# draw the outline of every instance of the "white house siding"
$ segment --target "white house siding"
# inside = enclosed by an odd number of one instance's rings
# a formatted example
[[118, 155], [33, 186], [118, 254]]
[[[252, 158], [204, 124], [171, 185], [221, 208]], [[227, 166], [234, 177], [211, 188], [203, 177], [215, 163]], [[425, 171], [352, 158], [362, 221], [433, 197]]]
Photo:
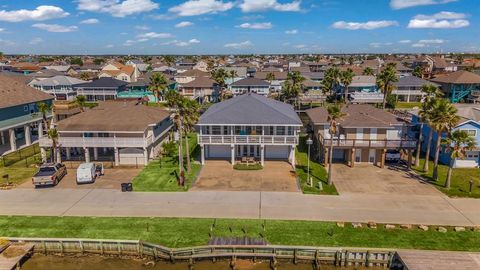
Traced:
[[145, 159], [144, 154], [144, 150], [139, 148], [125, 148], [123, 149], [119, 149], [119, 161], [120, 165], [144, 165]]
[[288, 159], [289, 156], [290, 146], [273, 146], [267, 145], [269, 146], [265, 146], [265, 158], [270, 159]]

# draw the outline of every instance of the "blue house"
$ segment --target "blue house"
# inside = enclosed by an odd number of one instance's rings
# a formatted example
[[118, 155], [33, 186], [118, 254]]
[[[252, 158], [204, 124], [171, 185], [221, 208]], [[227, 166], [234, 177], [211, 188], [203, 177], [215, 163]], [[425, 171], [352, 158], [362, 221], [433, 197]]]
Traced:
[[[42, 116], [38, 111], [37, 103], [42, 102], [51, 105], [54, 98], [53, 96], [31, 87], [27, 86], [23, 76], [8, 76], [0, 73], [0, 155], [7, 154], [23, 147], [29, 146], [37, 141], [39, 137], [43, 135], [47, 128], [42, 125]], [[52, 117], [49, 113], [48, 118]]]
[[[353, 103], [379, 103], [383, 102], [383, 95], [376, 85], [376, 77], [367, 75], [360, 75], [352, 77], [352, 82], [348, 86], [348, 99]], [[344, 95], [345, 87], [344, 85], [340, 85], [340, 86], [337, 90], [337, 95], [342, 96]]]
[[[467, 152], [465, 158], [462, 160], [456, 160], [453, 166], [457, 168], [464, 167], [478, 167], [480, 163], [480, 108], [472, 104], [455, 104], [455, 106], [458, 110], [458, 115], [460, 116], [460, 120], [457, 126], [451, 131], [460, 130], [466, 131], [471, 136], [475, 138], [477, 144], [477, 148]], [[446, 165], [449, 165], [451, 160], [450, 153], [446, 147], [442, 146], [439, 157], [439, 162]], [[430, 130], [430, 126], [426, 125], [423, 128], [422, 136], [423, 136], [422, 149], [425, 153], [427, 146], [427, 141]], [[438, 135], [434, 130], [433, 134], [430, 154], [433, 159], [436, 147], [435, 145]], [[419, 123], [417, 115], [413, 115], [413, 123]], [[447, 134], [442, 134], [442, 137], [446, 137]]]
[[451, 102], [456, 103], [461, 101], [466, 100], [474, 94], [480, 92], [480, 75], [464, 70], [460, 70], [449, 74], [436, 77], [430, 81], [432, 81], [440, 85], [441, 89], [444, 93], [446, 98], [449, 98]]

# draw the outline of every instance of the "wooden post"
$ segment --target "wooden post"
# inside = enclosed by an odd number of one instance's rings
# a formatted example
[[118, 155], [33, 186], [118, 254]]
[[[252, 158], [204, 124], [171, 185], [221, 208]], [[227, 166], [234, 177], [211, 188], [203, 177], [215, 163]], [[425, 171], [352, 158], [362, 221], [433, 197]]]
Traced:
[[412, 151], [413, 150], [409, 149], [406, 151], [408, 152], [408, 156], [407, 167], [410, 171], [411, 168], [412, 162]]
[[64, 250], [63, 241], [59, 241], [60, 247], [60, 251], [61, 255], [64, 255]]
[[82, 256], [84, 253], [84, 248], [83, 241], [80, 240], [79, 243], [81, 251]]
[[382, 150], [381, 155], [381, 163], [380, 167], [383, 168], [385, 167], [386, 149], [382, 149], [381, 152]]
[[43, 250], [45, 255], [47, 255], [47, 249], [46, 244], [44, 240], [42, 240]]
[[327, 148], [325, 148], [324, 164], [325, 167], [328, 166], [329, 158], [329, 149]]
[[355, 148], [352, 148], [351, 151], [351, 167], [352, 169], [355, 165]]

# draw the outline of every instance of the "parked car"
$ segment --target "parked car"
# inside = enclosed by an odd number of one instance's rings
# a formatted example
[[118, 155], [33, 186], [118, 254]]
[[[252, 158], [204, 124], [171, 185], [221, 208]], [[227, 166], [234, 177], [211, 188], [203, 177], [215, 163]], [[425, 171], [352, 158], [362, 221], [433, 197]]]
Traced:
[[64, 164], [59, 163], [53, 164], [55, 163], [47, 163], [40, 166], [39, 170], [32, 178], [32, 184], [36, 187], [49, 185], [53, 185], [53, 186], [57, 185], [60, 180], [67, 174], [67, 170]]
[[386, 152], [385, 161], [388, 162], [399, 162], [401, 158], [401, 155], [399, 151], [395, 150], [387, 150]]
[[100, 176], [104, 174], [103, 164], [99, 163], [83, 163], [77, 168], [76, 183], [79, 184], [83, 184], [94, 183], [96, 179]]

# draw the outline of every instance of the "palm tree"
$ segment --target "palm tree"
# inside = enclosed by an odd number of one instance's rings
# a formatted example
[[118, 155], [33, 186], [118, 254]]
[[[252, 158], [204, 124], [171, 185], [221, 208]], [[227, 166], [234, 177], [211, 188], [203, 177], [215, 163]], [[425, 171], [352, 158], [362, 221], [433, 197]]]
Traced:
[[84, 72], [80, 73], [80, 78], [81, 80], [85, 80], [85, 81], [90, 79], [90, 77], [88, 73], [87, 72]]
[[282, 89], [281, 98], [282, 96], [283, 101], [289, 101], [293, 99], [295, 100], [295, 106], [299, 95], [302, 90], [303, 86], [302, 84], [305, 79], [298, 71], [293, 71], [295, 72], [291, 72], [287, 75], [287, 79], [284, 83]]
[[175, 64], [175, 57], [170, 55], [166, 55], [164, 56], [163, 57], [163, 61], [169, 66], [171, 66], [174, 62]]
[[450, 189], [452, 170], [453, 172], [453, 166], [456, 159], [464, 159], [466, 151], [474, 149], [476, 147], [476, 143], [475, 139], [471, 136], [464, 130], [457, 130], [450, 132], [448, 137], [442, 140], [442, 143], [447, 146], [447, 148], [450, 152], [450, 162], [445, 183], [445, 188]]
[[[443, 94], [438, 88], [430, 84], [426, 84], [428, 85], [423, 85], [421, 91], [425, 94], [419, 114], [419, 120], [420, 124], [418, 141], [417, 145], [415, 163], [416, 167], [420, 166], [421, 143], [423, 139], [423, 133], [424, 123], [428, 122], [429, 116], [433, 101], [434, 100], [443, 96]], [[424, 164], [423, 171], [426, 172], [428, 171], [431, 142], [434, 130], [430, 129], [429, 134], [426, 152], [426, 160]]]
[[211, 76], [214, 81], [219, 85], [221, 89], [219, 90], [221, 91], [220, 96], [220, 100], [221, 102], [224, 98], [224, 93], [226, 85], [226, 79], [232, 74], [227, 73], [224, 69], [220, 68], [221, 69], [212, 70], [211, 72]]
[[[49, 128], [47, 116], [48, 115], [46, 114], [52, 110], [52, 106], [49, 105], [44, 102], [40, 102], [36, 104], [39, 111], [42, 115], [42, 121], [45, 128], [45, 129], [42, 130], [46, 130]], [[43, 136], [43, 134], [38, 134], [39, 137]]]
[[84, 112], [85, 105], [86, 101], [86, 97], [82, 95], [77, 95], [75, 99], [75, 101], [80, 108], [80, 111], [83, 112]]
[[383, 109], [387, 108], [386, 107], [386, 99], [389, 94], [393, 91], [394, 87], [393, 83], [398, 81], [398, 76], [397, 78], [395, 68], [388, 64], [387, 68], [382, 71], [377, 77], [377, 85], [381, 90], [383, 93]]
[[412, 74], [414, 76], [421, 78], [423, 78], [423, 68], [420, 66], [416, 66], [413, 71]]
[[332, 94], [337, 90], [338, 86], [341, 82], [340, 80], [341, 76], [340, 77], [341, 73], [338, 68], [329, 68], [325, 73], [324, 79], [322, 80], [322, 84], [324, 91], [327, 90], [331, 92]]
[[340, 110], [342, 109], [340, 105], [336, 104], [331, 105], [327, 107], [328, 116], [328, 120], [330, 124], [329, 130], [330, 138], [329, 154], [328, 159], [328, 185], [331, 185], [333, 181], [332, 178], [332, 170], [333, 148], [333, 138], [334, 136], [337, 132], [338, 125], [337, 121], [339, 121], [345, 114]]
[[353, 70], [349, 68], [345, 71], [341, 72], [340, 77], [340, 79], [345, 89], [344, 90], [344, 102], [347, 103], [348, 103], [348, 88], [351, 83], [354, 76]]
[[165, 92], [168, 86], [168, 82], [164, 75], [161, 73], [153, 73], [150, 78], [150, 85], [148, 86], [148, 90], [152, 91], [157, 99], [157, 103], [159, 103], [161, 98], [163, 98], [165, 94]]
[[49, 129], [48, 128], [47, 134], [48, 138], [52, 140], [51, 157], [53, 162], [56, 163], [58, 160], [57, 150], [58, 140], [59, 135], [57, 129], [53, 128]]
[[363, 70], [362, 75], [369, 76], [374, 76], [374, 70], [372, 68], [368, 67], [367, 67]]
[[270, 84], [272, 84], [272, 81], [275, 80], [275, 74], [272, 72], [268, 72], [270, 73], [266, 74], [266, 80], [269, 81]]
[[446, 99], [436, 99], [432, 106], [432, 109], [430, 117], [430, 126], [437, 134], [436, 149], [435, 147], [434, 166], [433, 173], [432, 177], [435, 181], [438, 180], [438, 162], [441, 144], [442, 136], [445, 132], [449, 132], [454, 126], [456, 126], [460, 118], [457, 114], [457, 109]]
[[191, 171], [190, 157], [190, 153], [188, 135], [194, 128], [194, 126], [198, 121], [200, 115], [199, 112], [199, 103], [194, 100], [189, 99], [184, 97], [183, 96], [179, 105], [179, 115], [182, 120], [182, 126], [184, 131], [185, 141], [185, 148], [187, 164], [187, 172]]

